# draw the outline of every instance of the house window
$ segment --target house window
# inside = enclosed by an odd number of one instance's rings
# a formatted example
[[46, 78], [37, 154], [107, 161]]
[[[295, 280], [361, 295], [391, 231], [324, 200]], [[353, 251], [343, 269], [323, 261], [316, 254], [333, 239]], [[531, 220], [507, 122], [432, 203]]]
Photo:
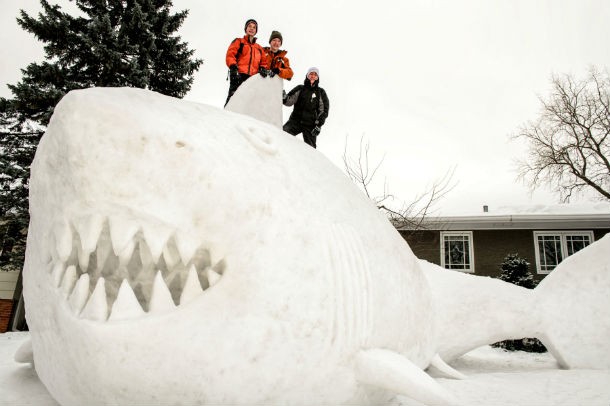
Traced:
[[545, 231], [543, 232], [534, 232], [535, 248], [537, 271], [540, 274], [548, 274], [565, 258], [579, 251], [592, 243], [594, 234], [590, 231]]
[[457, 270], [465, 272], [474, 272], [474, 261], [472, 241], [472, 232], [441, 232], [441, 266], [447, 269]]

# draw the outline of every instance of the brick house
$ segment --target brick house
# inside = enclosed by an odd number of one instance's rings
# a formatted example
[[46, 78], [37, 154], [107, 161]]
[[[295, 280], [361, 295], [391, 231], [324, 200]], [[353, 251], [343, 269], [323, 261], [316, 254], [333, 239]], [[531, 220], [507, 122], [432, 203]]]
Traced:
[[0, 271], [0, 334], [12, 329], [10, 327], [10, 323], [18, 302], [15, 297], [20, 272], [16, 271]]
[[540, 280], [550, 273], [561, 260], [601, 238], [610, 231], [610, 205], [596, 205], [591, 208], [581, 208], [563, 205], [540, 208], [533, 208], [528, 211], [507, 208], [497, 213], [490, 213], [485, 205], [482, 213], [475, 215], [447, 216], [424, 219], [423, 230], [415, 231], [399, 227], [397, 229], [409, 244], [417, 257], [446, 268], [483, 276], [499, 277], [500, 273], [500, 265], [508, 254], [517, 253], [530, 263], [530, 269], [535, 279]]

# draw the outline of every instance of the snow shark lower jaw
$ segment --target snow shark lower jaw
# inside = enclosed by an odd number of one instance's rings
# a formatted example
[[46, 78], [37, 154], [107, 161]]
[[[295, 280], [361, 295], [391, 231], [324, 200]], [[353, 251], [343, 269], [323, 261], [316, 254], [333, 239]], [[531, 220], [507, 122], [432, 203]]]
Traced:
[[47, 255], [49, 259], [48, 273], [54, 287], [76, 317], [100, 322], [131, 319], [170, 311], [199, 297], [220, 280], [225, 270], [225, 260], [221, 259], [212, 265], [210, 251], [190, 236], [163, 224], [147, 221], [137, 222], [127, 217], [94, 215], [69, 220], [55, 225], [50, 240], [54, 242]]

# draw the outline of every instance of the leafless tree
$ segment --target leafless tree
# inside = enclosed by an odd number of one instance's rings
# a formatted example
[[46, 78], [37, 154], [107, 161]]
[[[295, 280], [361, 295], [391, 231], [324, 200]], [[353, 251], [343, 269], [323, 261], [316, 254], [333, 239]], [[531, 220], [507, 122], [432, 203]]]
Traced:
[[562, 202], [568, 202], [572, 196], [587, 190], [594, 190], [604, 199], [610, 199], [610, 80], [607, 72], [601, 73], [597, 68], [591, 68], [585, 80], [577, 80], [571, 75], [552, 76], [552, 92], [547, 99], [541, 99], [542, 111], [538, 119], [522, 126], [513, 138], [526, 140], [528, 147], [528, 157], [519, 162], [519, 178], [525, 180], [532, 190], [543, 184], [548, 184], [558, 194]]
[[[452, 181], [455, 169], [451, 169], [445, 173], [443, 177], [434, 181], [428, 188], [418, 195], [409, 203], [400, 200], [395, 196], [389, 193], [388, 183], [384, 180], [383, 193], [379, 195], [371, 194], [371, 185], [377, 173], [383, 162], [384, 158], [380, 159], [376, 164], [371, 165], [369, 161], [369, 154], [370, 148], [369, 143], [364, 141], [364, 135], [360, 140], [358, 156], [353, 158], [348, 154], [347, 139], [346, 139], [343, 156], [344, 169], [350, 178], [374, 203], [379, 209], [384, 211], [392, 223], [398, 228], [404, 228], [413, 232], [424, 228], [424, 219], [434, 211], [434, 206], [448, 193], [455, 187], [455, 183]], [[394, 208], [398, 200], [398, 207]]]

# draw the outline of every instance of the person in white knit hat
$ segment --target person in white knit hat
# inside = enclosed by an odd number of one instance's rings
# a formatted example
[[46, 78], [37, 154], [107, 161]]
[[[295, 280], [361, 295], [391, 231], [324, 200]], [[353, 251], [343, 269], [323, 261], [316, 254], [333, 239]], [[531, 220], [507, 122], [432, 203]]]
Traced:
[[324, 89], [319, 86], [319, 70], [315, 67], [310, 67], [307, 72], [306, 78], [303, 84], [297, 86], [293, 89], [284, 97], [283, 104], [286, 106], [294, 106], [293, 110], [288, 120], [283, 127], [284, 131], [295, 136], [302, 132], [304, 141], [309, 145], [316, 149], [316, 140], [328, 116], [329, 110], [329, 100]]

